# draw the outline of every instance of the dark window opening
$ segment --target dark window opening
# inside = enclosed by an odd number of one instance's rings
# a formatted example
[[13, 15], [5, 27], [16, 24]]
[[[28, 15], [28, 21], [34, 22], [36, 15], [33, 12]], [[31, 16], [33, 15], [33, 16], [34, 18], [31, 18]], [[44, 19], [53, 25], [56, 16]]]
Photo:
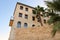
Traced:
[[22, 13], [19, 13], [19, 17], [22, 17]]
[[20, 9], [23, 10], [23, 6], [20, 6]]
[[33, 23], [32, 27], [36, 26], [34, 25]]
[[27, 28], [28, 24], [26, 23], [24, 23], [24, 27]]
[[28, 15], [25, 14], [25, 18], [28, 19]]
[[28, 11], [28, 8], [25, 8], [26, 11]]
[[35, 21], [35, 17], [33, 15], [32, 20]]
[[21, 23], [20, 20], [17, 24], [17, 28], [20, 28], [21, 27]]
[[44, 23], [46, 23], [46, 20], [44, 18]]

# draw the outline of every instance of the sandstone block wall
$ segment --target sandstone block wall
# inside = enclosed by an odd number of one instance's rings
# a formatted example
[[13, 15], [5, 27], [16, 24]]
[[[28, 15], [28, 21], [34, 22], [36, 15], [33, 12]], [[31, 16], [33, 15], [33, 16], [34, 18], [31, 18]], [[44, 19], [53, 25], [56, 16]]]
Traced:
[[14, 30], [15, 36], [14, 40], [60, 40], [60, 33], [57, 32], [55, 36], [55, 37], [52, 38], [51, 32], [52, 28], [50, 27], [36, 27], [32, 28], [18, 28], [14, 29], [15, 31]]

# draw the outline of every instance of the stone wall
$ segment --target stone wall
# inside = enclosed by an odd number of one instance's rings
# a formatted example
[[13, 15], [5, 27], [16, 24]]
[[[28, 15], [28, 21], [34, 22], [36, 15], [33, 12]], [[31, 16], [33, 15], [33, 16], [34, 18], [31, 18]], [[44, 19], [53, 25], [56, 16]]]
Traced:
[[60, 33], [57, 32], [55, 36], [56, 37], [52, 37], [51, 33], [52, 27], [36, 27], [32, 28], [16, 28], [14, 32], [15, 33], [15, 37], [14, 40], [60, 40]]

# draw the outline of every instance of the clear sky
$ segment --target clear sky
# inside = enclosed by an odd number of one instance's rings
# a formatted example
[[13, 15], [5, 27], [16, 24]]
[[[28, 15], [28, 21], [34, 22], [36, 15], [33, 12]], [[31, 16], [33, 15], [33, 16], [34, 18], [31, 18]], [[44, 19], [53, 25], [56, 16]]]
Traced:
[[15, 7], [17, 2], [20, 2], [34, 7], [38, 5], [45, 7], [46, 7], [44, 3], [44, 0], [0, 0], [0, 40], [8, 40], [9, 35], [11, 27], [10, 29], [9, 25], [9, 21], [14, 12]]

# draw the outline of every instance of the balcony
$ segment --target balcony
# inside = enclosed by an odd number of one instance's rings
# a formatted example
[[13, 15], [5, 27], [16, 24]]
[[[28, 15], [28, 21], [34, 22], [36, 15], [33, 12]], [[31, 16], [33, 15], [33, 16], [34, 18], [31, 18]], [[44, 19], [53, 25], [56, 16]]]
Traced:
[[10, 24], [8, 25], [12, 27], [14, 19], [13, 21], [13, 17], [12, 16], [9, 23]]

